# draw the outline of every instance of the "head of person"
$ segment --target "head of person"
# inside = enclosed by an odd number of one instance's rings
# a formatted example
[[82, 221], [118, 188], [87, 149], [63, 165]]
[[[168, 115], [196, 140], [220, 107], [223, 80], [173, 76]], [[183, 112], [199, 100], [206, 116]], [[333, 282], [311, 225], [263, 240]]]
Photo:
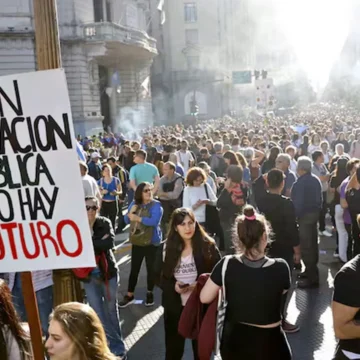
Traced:
[[344, 141], [345, 140], [345, 136], [344, 132], [340, 132], [338, 135], [337, 140], [340, 141]]
[[91, 156], [91, 160], [95, 163], [99, 163], [97, 162], [99, 161], [101, 157], [99, 153], [95, 151], [93, 153], [92, 151], [90, 158]]
[[139, 205], [148, 203], [152, 201], [153, 199], [152, 189], [153, 187], [150, 183], [146, 182], [141, 182], [137, 187], [135, 191], [134, 197], [134, 201], [136, 205]]
[[131, 146], [133, 150], [133, 151], [137, 152], [136, 151], [140, 149], [141, 146], [139, 142], [135, 141], [134, 141]]
[[198, 167], [192, 167], [188, 172], [185, 181], [187, 186], [191, 186], [198, 187], [205, 183], [207, 179], [206, 172], [205, 174], [204, 170]]
[[229, 165], [229, 166], [226, 171], [226, 174], [227, 180], [225, 180], [230, 182], [230, 186], [232, 184], [241, 184], [241, 183], [243, 180], [243, 169], [241, 165]]
[[209, 151], [209, 152], [213, 150], [213, 141], [211, 140], [206, 140], [206, 146]]
[[264, 216], [256, 213], [254, 208], [250, 205], [246, 205], [243, 210], [243, 214], [237, 217], [236, 224], [237, 236], [234, 237], [233, 242], [236, 253], [242, 253], [246, 256], [252, 258], [256, 258], [264, 254], [268, 241], [268, 234], [269, 230]]
[[270, 150], [270, 152], [268, 158], [270, 161], [274, 161], [275, 163], [276, 159], [281, 152], [281, 148], [277, 146], [273, 146]]
[[109, 157], [107, 160], [107, 164], [109, 164], [113, 170], [117, 165], [116, 160], [114, 157], [113, 157]]
[[88, 219], [90, 222], [95, 220], [97, 216], [99, 208], [99, 202], [97, 198], [93, 196], [89, 196], [85, 198], [85, 204], [87, 212], [88, 218]]
[[347, 178], [348, 174], [347, 173], [347, 165], [349, 161], [347, 157], [339, 157], [336, 163], [335, 170], [335, 176], [342, 181]]
[[173, 162], [169, 161], [170, 162], [166, 162], [163, 166], [163, 173], [167, 178], [171, 178], [173, 177], [176, 170], [176, 166]]
[[300, 156], [298, 160], [297, 167], [297, 172], [298, 176], [302, 176], [311, 173], [312, 167], [312, 162], [310, 158], [306, 156]]
[[223, 149], [223, 143], [221, 142], [216, 142], [214, 145], [214, 149], [215, 153], [220, 154], [222, 153]]
[[312, 154], [312, 158], [313, 162], [319, 164], [324, 163], [324, 155], [322, 151], [316, 151]]
[[10, 360], [7, 346], [9, 345], [5, 338], [4, 328], [10, 330], [18, 346], [23, 359], [25, 359], [27, 355], [30, 355], [30, 339], [21, 325], [21, 321], [18, 316], [16, 312], [15, 308], [13, 304], [11, 291], [6, 283], [3, 279], [0, 279], [0, 329], [1, 327], [0, 336], [0, 359], [8, 359]]
[[146, 159], [147, 159], [147, 155], [146, 151], [140, 149], [140, 150], [135, 151], [134, 162], [136, 164], [141, 164], [145, 163]]
[[240, 163], [235, 153], [236, 152], [230, 151], [226, 151], [223, 155], [224, 160], [227, 165], [239, 165]]
[[188, 149], [188, 145], [189, 146], [187, 141], [186, 140], [182, 140], [180, 146], [181, 146], [181, 150], [185, 151]]
[[166, 248], [166, 253], [163, 273], [165, 277], [172, 278], [175, 269], [178, 264], [179, 260], [187, 242], [190, 242], [192, 247], [194, 257], [196, 256], [203, 255], [206, 262], [211, 259], [210, 245], [214, 245], [214, 240], [210, 238], [200, 224], [196, 221], [195, 216], [192, 210], [187, 208], [178, 208], [173, 213], [169, 225], [169, 230], [167, 235]]
[[344, 154], [344, 145], [340, 143], [335, 146], [335, 151], [336, 155], [339, 155], [340, 156]]
[[290, 155], [291, 159], [294, 159], [296, 152], [296, 148], [293, 146], [287, 146], [285, 150], [285, 153]]
[[281, 169], [271, 169], [268, 173], [266, 178], [266, 182], [270, 190], [279, 191], [281, 192], [283, 189], [285, 184], [285, 180], [284, 173]]
[[86, 175], [87, 175], [88, 171], [88, 167], [86, 163], [82, 161], [79, 161], [80, 172], [82, 177]]
[[291, 159], [290, 155], [286, 154], [279, 154], [276, 159], [275, 164], [276, 164], [276, 168], [284, 172], [285, 172], [289, 169], [290, 165]]
[[102, 165], [102, 176], [105, 177], [111, 177], [112, 175], [112, 170], [111, 166], [107, 163], [106, 163]]
[[303, 144], [305, 145], [309, 145], [309, 139], [308, 135], [304, 135], [303, 138]]
[[110, 351], [108, 347], [105, 332], [98, 316], [92, 308], [86, 304], [73, 302], [74, 303], [65, 303], [57, 306], [50, 316], [49, 333], [49, 337], [45, 345], [48, 354], [51, 360], [67, 360], [71, 359], [88, 360], [96, 359], [115, 360], [116, 358]]
[[356, 171], [360, 163], [360, 159], [355, 158], [351, 158], [347, 163], [346, 168], [347, 174], [351, 177]]
[[329, 149], [329, 145], [328, 141], [323, 141], [320, 143], [320, 147], [324, 154], [326, 154], [327, 153]]
[[203, 162], [198, 163], [198, 167], [202, 169], [203, 169], [206, 174], [207, 175], [211, 174], [210, 173], [211, 168], [206, 162], [202, 161]]
[[316, 146], [320, 145], [320, 138], [318, 134], [316, 133], [312, 135], [311, 142], [312, 145], [316, 145]]
[[206, 148], [202, 148], [200, 151], [201, 160], [202, 159], [206, 160], [209, 159], [210, 155], [209, 150]]
[[240, 152], [236, 152], [236, 155], [242, 168], [246, 168], [248, 165], [247, 161], [244, 155]]

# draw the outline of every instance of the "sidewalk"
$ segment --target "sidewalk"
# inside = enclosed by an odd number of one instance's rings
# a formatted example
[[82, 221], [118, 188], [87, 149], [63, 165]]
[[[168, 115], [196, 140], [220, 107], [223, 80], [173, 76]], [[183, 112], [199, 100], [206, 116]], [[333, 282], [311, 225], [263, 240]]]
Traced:
[[[288, 321], [300, 324], [301, 328], [300, 333], [287, 335], [293, 352], [293, 360], [331, 360], [336, 343], [333, 330], [330, 304], [332, 296], [333, 279], [340, 266], [338, 260], [333, 257], [335, 246], [335, 239], [322, 237], [320, 241], [320, 279], [321, 285], [318, 289], [304, 290], [296, 289], [292, 294], [288, 310]], [[120, 313], [123, 334], [128, 351], [130, 360], [164, 360], [164, 351], [163, 310], [160, 305], [161, 299], [161, 293], [159, 289], [155, 289], [155, 306], [147, 309], [142, 303], [146, 294], [146, 273], [144, 263], [140, 274], [135, 296], [139, 303], [132, 305], [125, 309], [121, 309]], [[127, 234], [117, 235], [118, 242], [122, 242], [117, 252], [117, 258], [121, 276], [120, 297], [126, 294], [131, 260], [131, 245], [126, 242]], [[192, 359], [191, 343], [187, 341], [184, 359], [188, 360]]]

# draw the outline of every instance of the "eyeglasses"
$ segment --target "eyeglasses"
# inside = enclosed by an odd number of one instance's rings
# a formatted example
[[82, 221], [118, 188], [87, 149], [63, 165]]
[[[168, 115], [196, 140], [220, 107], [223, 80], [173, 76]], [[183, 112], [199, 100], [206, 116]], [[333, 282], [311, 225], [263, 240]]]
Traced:
[[86, 206], [86, 210], [89, 211], [91, 210], [96, 211], [98, 210], [98, 206]]
[[151, 189], [149, 188], [145, 189], [144, 188], [143, 193], [145, 193], [151, 192]]

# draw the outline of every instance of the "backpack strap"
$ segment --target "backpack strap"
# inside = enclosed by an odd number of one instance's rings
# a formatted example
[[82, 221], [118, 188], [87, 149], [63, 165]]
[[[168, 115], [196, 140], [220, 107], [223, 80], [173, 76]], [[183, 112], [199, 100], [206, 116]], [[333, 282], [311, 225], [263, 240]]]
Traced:
[[225, 256], [223, 265], [222, 266], [222, 286], [223, 290], [222, 293], [223, 301], [226, 305], [226, 297], [225, 280], [226, 271], [227, 269], [229, 260], [233, 258], [235, 256], [231, 255], [227, 255], [229, 256]]
[[207, 183], [204, 183], [205, 190], [207, 199], [210, 200], [208, 192]]

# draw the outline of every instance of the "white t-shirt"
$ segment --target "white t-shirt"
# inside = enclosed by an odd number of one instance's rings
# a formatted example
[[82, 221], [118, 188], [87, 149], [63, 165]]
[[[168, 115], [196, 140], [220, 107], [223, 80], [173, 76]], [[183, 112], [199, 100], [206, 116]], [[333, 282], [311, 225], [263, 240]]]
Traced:
[[291, 159], [290, 164], [290, 170], [296, 173], [297, 171], [297, 161], [293, 159]]
[[[190, 284], [190, 285], [196, 281], [197, 277], [197, 270], [196, 265], [194, 259], [193, 253], [192, 253], [187, 256], [181, 258], [180, 264], [176, 267], [174, 272], [174, 276], [177, 281], [182, 282], [185, 284]], [[182, 305], [185, 306], [187, 301], [191, 294], [191, 290], [186, 292], [187, 293], [181, 294]]]
[[82, 181], [84, 190], [85, 197], [94, 196], [92, 197], [97, 197], [99, 190], [96, 180], [91, 176], [87, 174], [86, 175], [82, 177]]
[[[207, 198], [205, 188], [203, 183], [202, 185], [198, 187], [190, 186], [186, 186], [184, 190], [183, 197], [183, 207], [193, 209], [192, 207], [196, 204], [198, 200], [206, 200]], [[204, 223], [206, 220], [206, 206], [207, 205], [203, 204], [193, 211], [196, 219], [199, 223]], [[210, 186], [206, 184], [210, 200], [214, 204], [216, 204], [217, 198]]]
[[182, 152], [181, 150], [176, 152], [176, 155], [178, 159], [178, 162], [180, 162], [184, 169], [184, 175], [185, 173], [185, 176], [189, 169], [189, 162], [194, 160], [192, 155], [190, 151]]

